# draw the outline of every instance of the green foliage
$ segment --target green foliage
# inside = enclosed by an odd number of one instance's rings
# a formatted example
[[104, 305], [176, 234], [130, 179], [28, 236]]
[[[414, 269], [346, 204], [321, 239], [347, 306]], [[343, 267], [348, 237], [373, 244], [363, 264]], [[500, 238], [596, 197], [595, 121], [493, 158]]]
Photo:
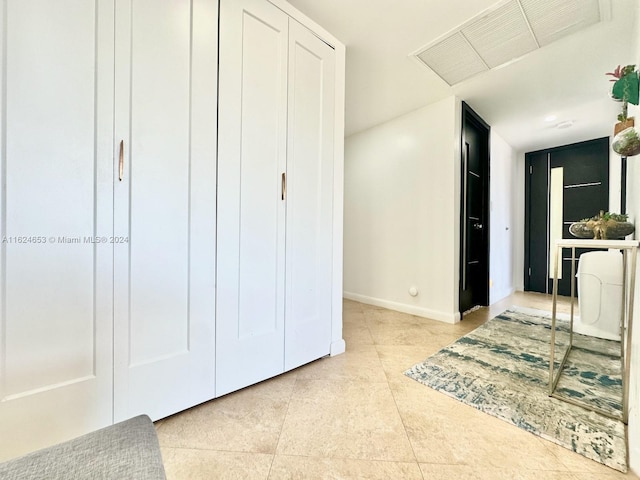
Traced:
[[[603, 212], [602, 217], [605, 221], [612, 220], [618, 222], [625, 222], [629, 219], [627, 214], [619, 214], [611, 212]], [[594, 216], [589, 218], [581, 219], [580, 222], [596, 221], [600, 219], [600, 214]]]
[[628, 118], [628, 112], [626, 104], [625, 105], [624, 103], [622, 112], [619, 115], [618, 113], [617, 120], [620, 122], [625, 122]]
[[639, 105], [640, 95], [638, 72], [634, 71], [628, 73], [615, 82], [613, 88], [612, 93], [615, 98], [635, 105]]
[[614, 72], [610, 72], [605, 75], [615, 77], [610, 80], [615, 82], [612, 89], [612, 97], [617, 100], [622, 102], [622, 110], [618, 117], [618, 121], [623, 122], [627, 120], [628, 102], [637, 106], [640, 102], [640, 81], [638, 73], [636, 70], [636, 65], [628, 65], [624, 67], [618, 66]]

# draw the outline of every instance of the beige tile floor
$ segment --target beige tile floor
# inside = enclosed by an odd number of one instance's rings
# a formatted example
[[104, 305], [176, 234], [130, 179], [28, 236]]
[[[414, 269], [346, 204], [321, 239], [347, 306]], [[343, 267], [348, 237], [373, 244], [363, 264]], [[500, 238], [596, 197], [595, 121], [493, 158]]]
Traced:
[[286, 479], [501, 480], [597, 480], [638, 479], [630, 474], [624, 475], [476, 410], [405, 377], [402, 372], [512, 305], [549, 309], [549, 296], [517, 293], [495, 305], [475, 311], [455, 326], [344, 300], [344, 337], [348, 346], [345, 354], [320, 360], [278, 377], [212, 401], [156, 423], [168, 480], [233, 479], [278, 480]]

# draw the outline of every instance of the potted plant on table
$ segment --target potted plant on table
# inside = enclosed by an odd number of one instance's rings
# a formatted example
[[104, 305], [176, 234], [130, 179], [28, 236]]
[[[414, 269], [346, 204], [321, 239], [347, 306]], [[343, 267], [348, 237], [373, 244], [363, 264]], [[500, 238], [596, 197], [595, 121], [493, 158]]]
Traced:
[[619, 214], [608, 212], [600, 211], [598, 215], [590, 218], [583, 219], [570, 225], [569, 230], [571, 234], [579, 238], [592, 239], [621, 239], [634, 232], [635, 228], [633, 223], [629, 222], [627, 214]]

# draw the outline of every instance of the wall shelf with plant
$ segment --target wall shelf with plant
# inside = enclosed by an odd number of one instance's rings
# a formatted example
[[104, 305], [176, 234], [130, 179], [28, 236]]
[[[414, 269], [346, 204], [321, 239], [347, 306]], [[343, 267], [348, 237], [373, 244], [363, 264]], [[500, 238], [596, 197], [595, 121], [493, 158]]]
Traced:
[[628, 104], [638, 105], [640, 102], [640, 81], [636, 65], [629, 65], [622, 67], [619, 65], [614, 71], [605, 74], [614, 77], [611, 81], [615, 82], [610, 93], [613, 99], [622, 103], [621, 113], [618, 116], [618, 122], [614, 128], [614, 138], [612, 143], [612, 147], [614, 151], [624, 157], [634, 156], [640, 154], [640, 135], [638, 131], [635, 127], [635, 122], [633, 117], [628, 117]]

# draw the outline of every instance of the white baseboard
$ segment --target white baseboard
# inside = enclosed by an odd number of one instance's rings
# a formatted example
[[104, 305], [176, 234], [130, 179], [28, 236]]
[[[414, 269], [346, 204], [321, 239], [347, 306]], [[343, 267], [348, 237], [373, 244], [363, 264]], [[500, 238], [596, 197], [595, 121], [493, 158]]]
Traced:
[[330, 346], [330, 356], [333, 356], [341, 354], [345, 352], [346, 350], [346, 344], [344, 339], [341, 339], [337, 341], [333, 341]]
[[349, 292], [343, 292], [343, 297], [347, 299], [370, 305], [377, 306], [400, 312], [440, 321], [445, 323], [454, 324], [460, 322], [460, 312], [450, 313], [438, 311], [416, 306], [363, 295]]

